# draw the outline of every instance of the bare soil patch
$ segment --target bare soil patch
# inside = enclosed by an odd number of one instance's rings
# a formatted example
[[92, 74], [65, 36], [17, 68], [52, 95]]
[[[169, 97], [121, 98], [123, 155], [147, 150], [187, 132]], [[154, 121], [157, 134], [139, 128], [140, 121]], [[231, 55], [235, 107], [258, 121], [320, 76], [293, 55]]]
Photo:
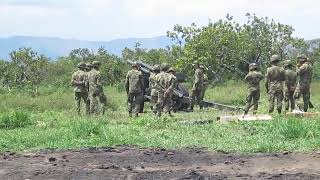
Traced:
[[92, 179], [193, 179], [199, 180], [206, 179], [291, 179], [295, 178], [304, 179], [320, 179], [320, 155], [317, 153], [292, 153], [254, 154], [229, 154], [212, 152], [201, 149], [168, 150], [162, 149], [140, 149], [132, 147], [118, 147], [116, 148], [107, 148], [58, 151], [56, 150], [48, 150], [31, 153], [17, 153], [5, 152], [0, 155], [0, 179], [79, 179], [83, 180]]

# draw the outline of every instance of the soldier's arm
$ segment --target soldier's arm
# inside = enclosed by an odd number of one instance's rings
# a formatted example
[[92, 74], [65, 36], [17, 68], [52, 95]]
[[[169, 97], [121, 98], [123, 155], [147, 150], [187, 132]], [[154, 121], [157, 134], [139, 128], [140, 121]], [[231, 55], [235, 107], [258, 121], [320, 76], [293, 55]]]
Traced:
[[80, 85], [83, 83], [77, 79], [77, 76], [75, 72], [72, 76], [71, 80], [71, 84], [74, 86]]
[[97, 75], [97, 80], [96, 78], [97, 82], [97, 85], [102, 87], [103, 85], [101, 77], [101, 75], [99, 72]]
[[299, 75], [306, 71], [307, 70], [307, 66], [303, 65], [302, 65], [298, 67], [297, 68], [297, 74]]
[[197, 70], [195, 72], [195, 85], [198, 85], [200, 81], [201, 76], [201, 72]]
[[144, 83], [144, 79], [142, 74], [141, 71], [139, 77], [140, 81], [142, 90], [143, 91], [145, 86]]
[[268, 93], [269, 91], [269, 82], [268, 71], [267, 69], [267, 73], [265, 77], [265, 86]]
[[125, 88], [127, 95], [129, 92], [129, 71], [128, 74], [126, 76], [125, 84]]

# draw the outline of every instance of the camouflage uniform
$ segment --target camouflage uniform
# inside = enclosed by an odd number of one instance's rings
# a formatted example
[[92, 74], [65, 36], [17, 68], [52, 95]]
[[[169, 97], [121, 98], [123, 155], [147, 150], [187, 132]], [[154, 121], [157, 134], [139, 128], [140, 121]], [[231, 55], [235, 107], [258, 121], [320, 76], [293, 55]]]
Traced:
[[285, 73], [282, 67], [277, 66], [277, 64], [280, 60], [279, 56], [277, 55], [273, 55], [270, 60], [272, 64], [272, 66], [267, 69], [266, 80], [266, 88], [269, 95], [269, 113], [271, 113], [274, 111], [275, 101], [276, 99], [277, 101], [277, 109], [278, 113], [281, 113], [282, 109], [282, 102], [284, 97], [283, 92], [283, 82], [285, 79]]
[[207, 91], [208, 81], [208, 77], [204, 72], [204, 66], [200, 66], [201, 71], [202, 69], [203, 75], [203, 89], [201, 93], [200, 100], [203, 101], [205, 95], [206, 89]]
[[131, 66], [135, 69], [130, 70], [127, 74], [126, 76], [125, 87], [128, 97], [127, 101], [128, 105], [128, 108], [129, 116], [132, 117], [132, 111], [135, 115], [135, 117], [138, 117], [138, 114], [140, 110], [140, 106], [143, 101], [143, 88], [144, 86], [143, 81], [144, 83], [143, 77], [141, 71], [138, 70], [139, 67], [137, 63], [135, 63]]
[[245, 79], [248, 84], [248, 94], [246, 98], [245, 113], [245, 115], [248, 114], [250, 107], [253, 106], [253, 114], [256, 114], [257, 112], [258, 106], [258, 102], [260, 98], [260, 81], [265, 77], [258, 71], [257, 70], [257, 64], [255, 63], [253, 63], [249, 65], [249, 70], [250, 72], [246, 75]]
[[167, 64], [163, 64], [161, 68], [161, 72], [158, 74], [157, 74], [155, 78], [157, 83], [158, 91], [157, 113], [157, 116], [161, 116], [162, 111], [166, 112], [164, 113], [169, 113], [170, 116], [171, 114], [171, 109], [172, 97], [173, 89], [176, 83], [176, 79], [175, 76], [167, 72], [169, 68]]
[[80, 63], [76, 66], [80, 69], [72, 74], [71, 83], [74, 87], [75, 86], [74, 90], [76, 103], [77, 111], [80, 116], [81, 108], [81, 100], [83, 100], [85, 104], [86, 108], [86, 114], [89, 114], [89, 110], [90, 106], [89, 105], [88, 92], [88, 88], [87, 84], [88, 80], [87, 73], [83, 70], [85, 69], [85, 65], [84, 63]]
[[300, 64], [297, 68], [298, 82], [298, 86], [297, 84], [296, 90], [294, 95], [295, 99], [299, 99], [302, 94], [303, 100], [303, 109], [306, 113], [308, 110], [310, 98], [310, 89], [312, 77], [312, 66], [311, 64], [306, 62], [307, 59], [305, 55], [302, 55], [298, 57]]
[[204, 87], [203, 80], [204, 80], [203, 73], [199, 66], [199, 63], [197, 62], [194, 63], [195, 69], [195, 73], [194, 75], [195, 79], [192, 90], [191, 91], [191, 99], [189, 111], [193, 111], [194, 105], [196, 101], [199, 106], [200, 106], [200, 109], [202, 109], [202, 102], [201, 98], [203, 91], [203, 85]]
[[157, 65], [155, 65], [153, 71], [150, 75], [149, 80], [150, 81], [149, 84], [151, 90], [150, 94], [151, 98], [151, 102], [153, 103], [157, 103], [158, 95], [158, 89], [156, 87], [156, 78], [155, 80], [156, 75], [160, 72], [160, 67]]
[[102, 103], [102, 114], [104, 114], [106, 106], [107, 101], [107, 97], [105, 95], [103, 91], [103, 87], [100, 73], [98, 69], [100, 65], [100, 62], [96, 61], [95, 61], [91, 63], [93, 67], [91, 71], [89, 72], [88, 73], [89, 90], [90, 108], [90, 113], [93, 114], [98, 114], [98, 105], [99, 107], [98, 98], [100, 103], [101, 105]]
[[291, 110], [292, 111], [295, 107], [294, 93], [296, 88], [297, 74], [293, 69], [293, 66], [291, 61], [290, 60], [286, 60], [284, 63], [285, 77], [284, 97], [285, 107], [286, 111], [288, 111], [290, 106]]

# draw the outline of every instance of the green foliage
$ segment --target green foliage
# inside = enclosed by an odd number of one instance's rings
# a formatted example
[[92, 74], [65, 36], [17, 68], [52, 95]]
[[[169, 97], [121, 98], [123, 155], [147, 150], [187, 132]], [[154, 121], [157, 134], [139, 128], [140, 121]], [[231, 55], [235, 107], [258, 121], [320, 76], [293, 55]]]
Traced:
[[2, 113], [0, 116], [0, 128], [8, 129], [21, 128], [31, 125], [32, 123], [30, 116], [30, 114], [26, 112], [20, 111], [12, 111], [14, 112], [6, 113]]
[[[233, 78], [242, 78], [248, 71], [247, 67], [250, 62], [254, 62], [260, 53], [260, 68], [264, 71], [268, 65], [269, 58], [273, 54], [279, 54], [283, 60], [288, 57], [294, 52], [289, 51], [296, 48], [302, 52], [307, 50], [305, 45], [301, 39], [293, 38], [292, 34], [294, 30], [291, 26], [278, 23], [273, 20], [266, 17], [264, 18], [260, 18], [255, 15], [246, 14], [248, 21], [242, 25], [233, 20], [233, 16], [227, 15], [225, 20], [219, 20], [215, 22], [209, 22], [208, 26], [198, 27], [194, 23], [187, 27], [183, 27], [179, 25], [175, 25], [172, 32], [167, 32], [167, 35], [177, 42], [180, 46], [183, 52], [177, 64], [177, 66], [185, 72], [192, 72], [189, 65], [191, 62], [196, 60], [202, 63], [209, 68], [208, 72], [210, 79], [220, 79], [220, 81]], [[186, 42], [183, 47], [181, 42]]]
[[[148, 103], [145, 107], [146, 113], [141, 114], [138, 118], [129, 118], [126, 109], [126, 99], [125, 92], [119, 91], [114, 87], [106, 87], [105, 92], [114, 109], [109, 108], [104, 116], [91, 117], [87, 116], [78, 116], [76, 112], [71, 88], [49, 88], [41, 87], [39, 96], [31, 97], [22, 91], [12, 91], [8, 93], [0, 94], [0, 98], [7, 103], [0, 104], [1, 124], [7, 124], [0, 130], [0, 151], [9, 150], [28, 150], [49, 148], [72, 149], [84, 147], [100, 147], [120, 145], [132, 145], [140, 147], [155, 147], [173, 149], [193, 146], [204, 147], [210, 150], [228, 152], [271, 152], [287, 150], [292, 151], [312, 151], [320, 148], [320, 121], [316, 118], [307, 119], [291, 118], [284, 116], [273, 115], [274, 120], [270, 121], [245, 122], [220, 124], [214, 121], [218, 115], [231, 115], [227, 112], [223, 112], [212, 109], [201, 110], [195, 109], [194, 113], [175, 113], [173, 118], [165, 115], [157, 119], [150, 110]], [[206, 100], [216, 101], [227, 104], [243, 107], [246, 94], [246, 86], [240, 82], [229, 81], [225, 84], [208, 88]], [[267, 95], [262, 90], [258, 114], [267, 113]], [[320, 97], [317, 93], [320, 88], [320, 83], [314, 83], [312, 87], [312, 102], [319, 102]], [[184, 124], [179, 121], [189, 122], [195, 120], [213, 120], [212, 124]], [[320, 111], [316, 103], [315, 111]], [[11, 121], [15, 121], [15, 125], [11, 125]], [[23, 109], [21, 114], [17, 109]]]

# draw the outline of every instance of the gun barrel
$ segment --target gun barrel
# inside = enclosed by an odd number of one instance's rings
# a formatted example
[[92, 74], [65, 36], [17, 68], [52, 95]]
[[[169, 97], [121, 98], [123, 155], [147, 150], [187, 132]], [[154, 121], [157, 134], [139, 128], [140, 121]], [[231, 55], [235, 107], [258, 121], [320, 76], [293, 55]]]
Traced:
[[147, 64], [140, 61], [138, 63], [143, 67], [150, 70], [153, 70], [153, 67]]

